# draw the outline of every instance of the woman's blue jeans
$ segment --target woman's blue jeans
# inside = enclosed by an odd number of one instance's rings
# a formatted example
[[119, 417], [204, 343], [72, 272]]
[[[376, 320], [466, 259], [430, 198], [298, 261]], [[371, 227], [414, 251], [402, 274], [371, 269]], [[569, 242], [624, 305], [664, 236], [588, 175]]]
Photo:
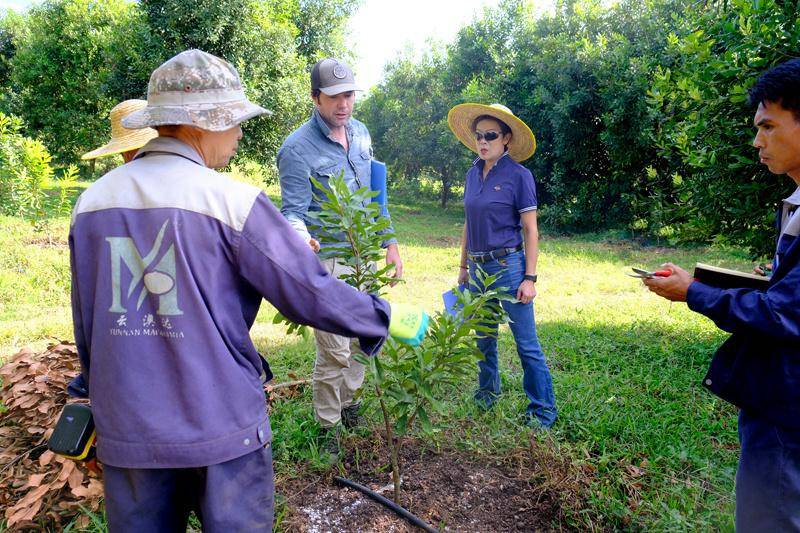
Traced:
[[[531, 419], [535, 416], [543, 427], [550, 427], [556, 421], [557, 413], [551, 375], [536, 332], [533, 303], [523, 304], [515, 300], [501, 302], [510, 320], [510, 328], [514, 337], [523, 370], [523, 388], [529, 401], [525, 414]], [[495, 329], [492, 335], [478, 335], [477, 346], [483, 355], [485, 360], [479, 362], [478, 389], [475, 394], [476, 399], [488, 407], [492, 405], [500, 393], [500, 378], [498, 366], [497, 323], [489, 325]], [[479, 264], [469, 261], [470, 275], [475, 280], [475, 269], [479, 266], [488, 274], [500, 274], [493, 287], [505, 287], [514, 298], [525, 273], [525, 256], [522, 250], [504, 257]], [[472, 291], [478, 290], [471, 286]]]

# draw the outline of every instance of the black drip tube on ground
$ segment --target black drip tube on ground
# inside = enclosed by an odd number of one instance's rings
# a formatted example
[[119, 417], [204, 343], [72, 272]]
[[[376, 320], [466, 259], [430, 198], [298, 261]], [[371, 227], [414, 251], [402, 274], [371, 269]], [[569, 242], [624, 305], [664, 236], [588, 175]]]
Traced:
[[393, 501], [388, 499], [364, 486], [352, 481], [335, 475], [334, 480], [338, 483], [359, 491], [363, 493], [375, 501], [390, 509], [410, 522], [428, 533], [439, 533], [438, 529], [432, 527], [427, 523]]

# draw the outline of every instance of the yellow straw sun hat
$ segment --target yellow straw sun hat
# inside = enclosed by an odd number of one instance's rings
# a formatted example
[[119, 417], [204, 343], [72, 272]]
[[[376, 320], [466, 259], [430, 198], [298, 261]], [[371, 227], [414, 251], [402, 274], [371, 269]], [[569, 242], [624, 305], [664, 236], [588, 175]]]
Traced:
[[138, 129], [134, 130], [125, 128], [120, 124], [123, 118], [146, 107], [147, 101], [134, 99], [121, 102], [112, 109], [109, 116], [111, 124], [111, 140], [103, 146], [83, 155], [82, 160], [88, 160], [138, 149], [145, 145], [148, 141], [158, 136], [157, 131], [151, 128]]
[[465, 103], [454, 106], [448, 113], [448, 125], [461, 143], [474, 152], [478, 153], [473, 127], [473, 123], [476, 118], [483, 115], [487, 115], [502, 121], [509, 126], [512, 132], [512, 138], [508, 146], [509, 154], [515, 161], [520, 162], [530, 158], [536, 150], [536, 142], [535, 137], [530, 128], [520, 119], [513, 114], [510, 109], [503, 105], [495, 103], [490, 105], [474, 103]]

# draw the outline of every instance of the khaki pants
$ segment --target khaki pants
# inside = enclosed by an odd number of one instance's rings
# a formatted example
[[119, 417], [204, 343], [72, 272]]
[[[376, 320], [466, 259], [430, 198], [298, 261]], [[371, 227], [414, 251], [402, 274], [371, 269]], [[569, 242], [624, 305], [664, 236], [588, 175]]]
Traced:
[[[312, 382], [313, 394], [313, 405], [316, 417], [322, 427], [331, 427], [341, 422], [341, 409], [354, 404], [354, 395], [363, 383], [365, 366], [351, 357], [360, 351], [357, 340], [314, 329], [317, 352]], [[330, 274], [338, 278], [347, 273], [348, 268], [333, 258], [321, 262]]]

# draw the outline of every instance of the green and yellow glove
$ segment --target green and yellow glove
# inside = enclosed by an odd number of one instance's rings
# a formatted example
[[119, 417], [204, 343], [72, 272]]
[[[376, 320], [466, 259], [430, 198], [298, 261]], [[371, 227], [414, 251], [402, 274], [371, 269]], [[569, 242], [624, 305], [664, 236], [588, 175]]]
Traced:
[[391, 311], [391, 316], [389, 328], [389, 334], [394, 338], [399, 341], [412, 346], [418, 346], [421, 342], [427, 330], [429, 320], [428, 316], [421, 307], [415, 305], [390, 303]]

